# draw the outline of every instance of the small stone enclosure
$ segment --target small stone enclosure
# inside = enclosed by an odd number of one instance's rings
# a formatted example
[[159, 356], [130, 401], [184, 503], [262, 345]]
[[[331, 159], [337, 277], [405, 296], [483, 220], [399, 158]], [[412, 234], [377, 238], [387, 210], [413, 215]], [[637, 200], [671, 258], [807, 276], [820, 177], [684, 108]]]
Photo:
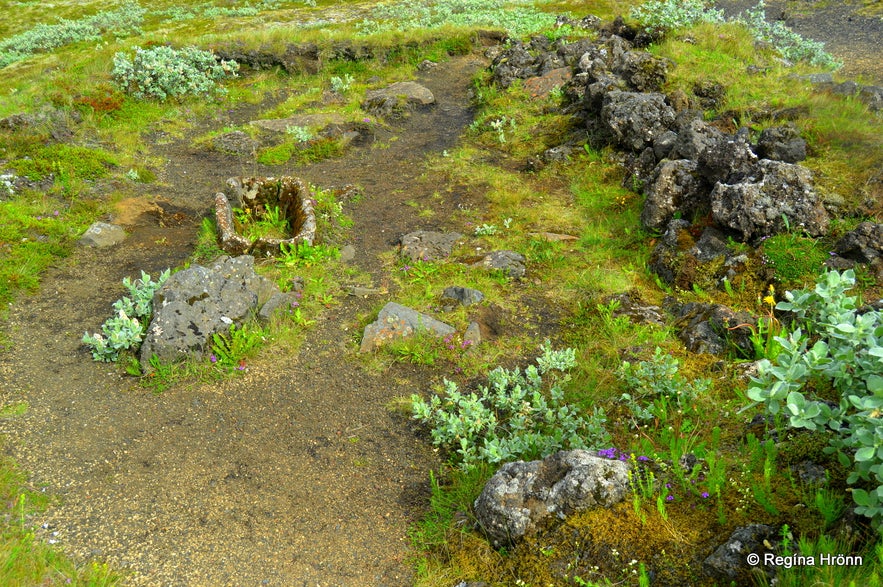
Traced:
[[[316, 224], [312, 202], [312, 195], [307, 183], [298, 177], [284, 176], [279, 178], [233, 177], [227, 180], [225, 191], [215, 194], [215, 212], [221, 248], [227, 253], [234, 256], [245, 254], [259, 256], [280, 254], [280, 245], [296, 246], [302, 244], [313, 246], [316, 230]], [[259, 237], [253, 241], [243, 235], [233, 214], [233, 208], [254, 210], [255, 217], [261, 218], [267, 211], [277, 207], [281, 217], [287, 218], [290, 229], [290, 238]]]

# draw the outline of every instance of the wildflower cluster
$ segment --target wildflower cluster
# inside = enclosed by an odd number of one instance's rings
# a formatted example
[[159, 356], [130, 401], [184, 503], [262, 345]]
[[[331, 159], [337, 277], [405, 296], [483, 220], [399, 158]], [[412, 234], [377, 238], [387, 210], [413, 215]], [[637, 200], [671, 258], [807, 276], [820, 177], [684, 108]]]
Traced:
[[217, 82], [225, 77], [236, 77], [239, 67], [235, 61], [217, 60], [213, 53], [190, 46], [177, 50], [171, 47], [161, 46], [148, 49], [137, 48], [133, 58], [122, 52], [114, 54], [113, 63], [112, 78], [120, 88], [140, 99], [151, 99], [164, 100], [170, 97], [179, 97], [188, 95], [201, 96], [209, 95], [213, 92], [223, 93], [225, 89], [217, 87]]
[[86, 332], [81, 341], [91, 348], [93, 359], [97, 361], [108, 362], [116, 361], [122, 351], [136, 349], [140, 346], [152, 313], [152, 305], [154, 294], [170, 276], [170, 270], [163, 271], [156, 282], [152, 281], [150, 276], [143, 271], [140, 279], [133, 281], [128, 278], [123, 278], [123, 285], [129, 290], [131, 297], [126, 296], [112, 304], [116, 314], [102, 325], [102, 334], [96, 333], [91, 335]]
[[445, 397], [433, 396], [428, 403], [416, 394], [411, 398], [414, 418], [430, 426], [433, 444], [447, 448], [463, 470], [468, 470], [481, 462], [498, 463], [516, 459], [543, 457], [565, 448], [586, 448], [607, 443], [610, 437], [603, 426], [606, 421], [603, 411], [598, 408], [589, 416], [582, 416], [577, 408], [564, 402], [561, 384], [567, 380], [566, 372], [576, 365], [572, 348], [557, 352], [546, 343], [536, 365], [531, 365], [523, 371], [498, 368], [488, 373], [488, 384], [469, 394], [460, 392], [455, 383], [445, 380]]

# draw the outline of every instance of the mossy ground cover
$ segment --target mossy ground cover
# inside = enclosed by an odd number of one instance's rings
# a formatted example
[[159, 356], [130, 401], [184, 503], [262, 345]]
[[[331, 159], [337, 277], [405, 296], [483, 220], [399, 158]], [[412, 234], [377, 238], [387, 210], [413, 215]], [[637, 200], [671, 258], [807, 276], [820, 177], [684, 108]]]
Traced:
[[[880, 551], [872, 534], [848, 544], [824, 542], [836, 504], [850, 505], [843, 473], [824, 454], [815, 434], [791, 437], [774, 450], [744, 436], [744, 385], [733, 364], [686, 353], [667, 327], [640, 325], [613, 316], [604, 298], [631, 289], [657, 304], [667, 293], [644, 268], [654, 238], [639, 229], [641, 197], [622, 186], [622, 173], [609, 151], [587, 148], [534, 174], [523, 173], [523, 160], [563, 141], [573, 128], [560, 110], [560, 94], [533, 100], [518, 83], [504, 92], [489, 85], [486, 75], [476, 79], [476, 118], [460, 147], [432, 160], [428, 168], [450, 185], [466, 185], [483, 199], [482, 207], [459, 212], [449, 221], [471, 237], [449, 263], [404, 263], [390, 255], [384, 262], [402, 302], [427, 311], [437, 304], [437, 291], [453, 282], [483, 290], [494, 304], [515, 316], [533, 317], [543, 304], [554, 307], [564, 330], [555, 332], [556, 341], [576, 348], [580, 368], [567, 390], [568, 399], [586, 408], [600, 403], [607, 406], [616, 447], [664, 462], [676, 451], [718, 451], [726, 478], [718, 493], [707, 497], [674, 479], [673, 500], [660, 509], [655, 495], [614, 509], [579, 515], [507, 552], [494, 551], [471, 527], [470, 506], [491, 470], [483, 468], [466, 475], [444, 469], [433, 475], [431, 513], [412, 530], [421, 585], [448, 585], [461, 580], [484, 580], [496, 584], [548, 584], [566, 576], [571, 584], [638, 584], [642, 565], [668, 584], [695, 584], [704, 580], [693, 556], [697, 545], [707, 549], [736, 526], [759, 521], [789, 525], [806, 546], [862, 551], [869, 563], [859, 570], [791, 570], [783, 576], [783, 583], [878, 584]], [[113, 52], [174, 38], [209, 47], [229, 42], [274, 47], [293, 37], [281, 23], [295, 15], [316, 15], [331, 3], [277, 2], [261, 12], [248, 34], [242, 32], [243, 16], [206, 16], [205, 10], [176, 21], [172, 2], [153, 2], [143, 24], [143, 36], [75, 44], [0, 69], [1, 117], [45, 104], [83, 117], [73, 143], [52, 143], [46, 128], [23, 140], [12, 137], [0, 153], [4, 167], [32, 181], [47, 181], [46, 190], [25, 189], [0, 201], [0, 300], [5, 304], [38, 286], [41, 271], [68, 253], [72, 240], [116, 195], [101, 187], [141, 164], [144, 133], [161, 131], [178, 136], [205, 117], [236, 104], [258, 104], [285, 85], [298, 89], [267, 114], [279, 117], [302, 111], [338, 77], [350, 75], [354, 81], [333, 110], [359, 120], [358, 99], [374, 74], [391, 81], [408, 75], [420, 60], [471, 51], [472, 35], [461, 29], [403, 32], [380, 31], [363, 39], [374, 49], [374, 61], [332, 61], [318, 75], [293, 78], [279, 71], [255, 72], [228, 82], [227, 98], [157, 102], [134, 100], [108, 82]], [[795, 123], [810, 145], [809, 166], [822, 190], [842, 196], [848, 223], [880, 212], [864, 206], [869, 176], [883, 162], [882, 127], [862, 103], [812, 91], [807, 82], [791, 75], [810, 71], [783, 67], [771, 52], [757, 51], [746, 31], [734, 25], [702, 25], [673, 35], [650, 50], [675, 62], [666, 90], [692, 91], [695, 82], [710, 79], [726, 85], [725, 99], [709, 118], [725, 113], [756, 132], [773, 123], [767, 113], [796, 108]], [[623, 358], [648, 359], [657, 345], [678, 359], [687, 378], [712, 375], [712, 389], [694, 407], [704, 418], [677, 415], [637, 426], [617, 400], [625, 390], [616, 372]], [[303, 329], [340, 295], [340, 283], [348, 270], [320, 252], [265, 267], [268, 276], [289, 285], [295, 266], [306, 284], [297, 314], [240, 336], [243, 360], [259, 338], [269, 352], [295, 352]], [[113, 584], [116, 575], [100, 566], [77, 567], [30, 538], [26, 521], [31, 495], [10, 466], [6, 568], [38, 568], [10, 571], [10, 584], [68, 579], [86, 585]], [[439, 367], [466, 382], [498, 364], [527, 359], [539, 342], [509, 331], [494, 346], [466, 351], [458, 340], [417, 339], [391, 347], [372, 367], [382, 369], [392, 360]], [[797, 233], [769, 239], [763, 249], [787, 286], [812, 283], [827, 246]], [[526, 283], [464, 267], [477, 248], [516, 250], [527, 257], [532, 276]], [[337, 154], [333, 142], [304, 146], [288, 141], [260, 153], [265, 165], [282, 165], [293, 157], [301, 164]], [[789, 468], [807, 457], [831, 465], [830, 495], [802, 485]], [[301, 42], [347, 40], [359, 31], [356, 18], [336, 27], [321, 22], [296, 31]], [[0, 32], [5, 38], [49, 19], [43, 3], [19, 2], [7, 7], [19, 17]], [[151, 385], [232, 373], [208, 363], [188, 371], [159, 370]], [[106, 5], [62, 2], [53, 15], [76, 19]], [[765, 284], [745, 287], [736, 304], [758, 313]], [[733, 294], [711, 290], [704, 292], [675, 292], [683, 299], [733, 303]], [[213, 226], [204, 223], [196, 253], [206, 260], [213, 255]], [[567, 10], [582, 17], [584, 2], [546, 2], [541, 8], [552, 14]], [[629, 8], [622, 2], [598, 2], [590, 10], [606, 19]], [[576, 239], [550, 243], [537, 233], [568, 234]], [[466, 326], [465, 310], [449, 315], [457, 327]], [[864, 283], [868, 297], [880, 290], [871, 276]], [[748, 64], [766, 69], [762, 76], [745, 74]], [[476, 228], [493, 225], [497, 230], [476, 235]]]

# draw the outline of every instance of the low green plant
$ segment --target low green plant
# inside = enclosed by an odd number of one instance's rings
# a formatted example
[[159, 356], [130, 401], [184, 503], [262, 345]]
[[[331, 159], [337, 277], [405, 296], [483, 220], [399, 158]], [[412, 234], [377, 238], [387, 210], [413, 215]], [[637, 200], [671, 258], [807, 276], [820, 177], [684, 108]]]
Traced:
[[280, 255], [278, 262], [281, 266], [290, 267], [309, 267], [322, 264], [330, 260], [335, 260], [340, 258], [340, 252], [338, 248], [332, 246], [321, 244], [310, 245], [302, 244], [288, 245], [283, 242], [280, 246], [281, 257]]
[[347, 92], [355, 81], [352, 75], [348, 74], [344, 74], [342, 77], [338, 76], [332, 76], [330, 79], [331, 88], [334, 93], [343, 94]]
[[193, 253], [193, 259], [198, 262], [208, 262], [214, 260], [225, 253], [220, 247], [218, 243], [218, 235], [214, 218], [208, 217], [202, 219], [198, 232], [196, 246]]
[[295, 125], [286, 126], [286, 133], [298, 142], [307, 142], [313, 139], [314, 135], [308, 127]]
[[252, 241], [262, 238], [273, 238], [284, 239], [290, 237], [290, 227], [288, 218], [283, 215], [278, 206], [272, 206], [260, 211], [249, 208], [242, 209], [234, 208], [233, 213], [239, 229], [239, 233]]
[[163, 101], [169, 98], [177, 98], [187, 96], [207, 96], [217, 92], [222, 94], [226, 91], [217, 85], [224, 77], [236, 77], [239, 66], [234, 60], [218, 60], [212, 52], [201, 50], [192, 46], [176, 49], [166, 46], [157, 46], [146, 49], [136, 47], [134, 57], [120, 51], [114, 55], [111, 75], [115, 83], [123, 90], [140, 99], [154, 99]]
[[249, 323], [241, 327], [232, 324], [227, 333], [215, 333], [212, 338], [211, 351], [209, 359], [212, 364], [228, 370], [245, 370], [245, 360], [253, 355], [266, 341], [266, 332], [258, 326]]
[[763, 259], [766, 264], [774, 269], [777, 279], [785, 285], [796, 285], [800, 287], [812, 282], [824, 266], [825, 261], [829, 258], [828, 248], [818, 240], [804, 236], [794, 231], [789, 231], [772, 236], [763, 241], [762, 250]]
[[123, 284], [131, 294], [116, 301], [113, 305], [116, 315], [106, 321], [102, 326], [102, 332], [91, 335], [86, 331], [81, 341], [90, 348], [94, 361], [111, 362], [118, 360], [121, 352], [129, 350], [137, 350], [143, 339], [152, 311], [152, 305], [154, 294], [169, 277], [171, 271], [167, 270], [160, 274], [157, 281], [153, 281], [149, 275], [142, 271], [141, 278], [133, 281], [127, 277], [123, 279]]
[[619, 378], [630, 388], [631, 392], [622, 394], [621, 399], [629, 408], [635, 418], [641, 421], [658, 420], [665, 421], [669, 405], [675, 405], [679, 409], [686, 412], [693, 412], [694, 400], [702, 395], [710, 388], [711, 382], [705, 378], [688, 381], [679, 373], [679, 361], [656, 346], [652, 360], [635, 363], [623, 362], [619, 371]]
[[588, 448], [609, 444], [609, 436], [604, 427], [606, 420], [603, 410], [597, 407], [591, 415], [583, 416], [578, 408], [565, 402], [562, 385], [568, 380], [567, 372], [576, 365], [574, 349], [553, 350], [547, 341], [536, 365], [531, 365], [524, 370], [498, 367], [489, 373], [487, 385], [478, 385], [478, 393], [462, 393], [455, 382], [444, 380], [445, 396], [433, 395], [428, 402], [415, 394], [411, 399], [414, 418], [430, 426], [433, 443], [449, 450], [461, 469], [468, 470], [482, 463], [498, 463], [516, 459], [543, 457], [563, 448]]
[[794, 321], [789, 333], [776, 339], [783, 348], [774, 362], [763, 360], [758, 363], [758, 374], [747, 391], [748, 398], [774, 416], [781, 417], [792, 427], [813, 430], [827, 429], [832, 432], [827, 452], [837, 454], [841, 464], [854, 468], [846, 481], [854, 486], [851, 493], [859, 514], [869, 517], [876, 526], [883, 527], [883, 385], [883, 312], [860, 309], [856, 297], [845, 295], [855, 284], [854, 271], [830, 271], [823, 274], [814, 289], [786, 292], [785, 299], [777, 304], [776, 309], [791, 313]]

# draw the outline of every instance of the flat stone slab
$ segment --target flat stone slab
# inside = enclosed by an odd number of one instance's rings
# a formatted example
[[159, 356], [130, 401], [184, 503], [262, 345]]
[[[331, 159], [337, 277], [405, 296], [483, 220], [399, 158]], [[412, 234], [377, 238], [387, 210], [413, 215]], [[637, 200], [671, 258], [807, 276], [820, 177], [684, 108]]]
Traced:
[[286, 133], [289, 127], [323, 128], [332, 124], [344, 124], [346, 121], [342, 116], [336, 113], [321, 113], [317, 114], [301, 114], [279, 119], [263, 119], [251, 121], [250, 124], [269, 131], [282, 133]]
[[103, 248], [113, 246], [121, 243], [125, 240], [126, 236], [124, 229], [119, 226], [102, 222], [95, 222], [89, 227], [78, 241], [80, 245], [98, 248]]
[[363, 353], [372, 351], [391, 340], [409, 337], [423, 331], [442, 337], [446, 336], [455, 332], [453, 327], [430, 316], [393, 302], [389, 302], [381, 310], [376, 321], [366, 326], [359, 351]]

